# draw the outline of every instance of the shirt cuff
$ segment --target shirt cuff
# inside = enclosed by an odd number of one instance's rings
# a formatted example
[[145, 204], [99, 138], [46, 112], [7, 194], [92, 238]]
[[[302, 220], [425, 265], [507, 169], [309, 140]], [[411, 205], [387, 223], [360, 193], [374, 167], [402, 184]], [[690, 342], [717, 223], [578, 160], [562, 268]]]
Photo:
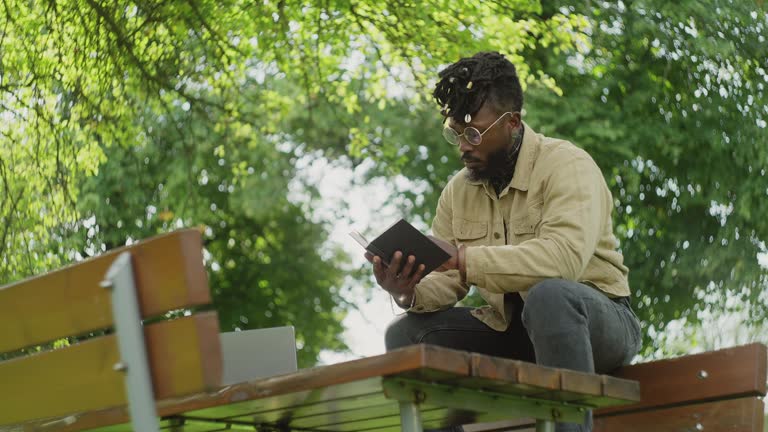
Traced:
[[419, 291], [417, 285], [414, 290], [414, 295], [413, 300], [410, 306], [406, 311], [409, 312], [414, 312], [418, 313], [427, 311], [425, 304], [425, 300], [423, 296]]
[[480, 287], [485, 287], [485, 270], [483, 257], [485, 246], [475, 246], [471, 247], [466, 247], [464, 252], [466, 275], [466, 284], [473, 285]]
[[417, 285], [414, 291], [414, 296], [410, 308], [406, 309], [405, 312], [420, 313], [426, 313], [439, 311], [445, 308], [435, 303], [434, 298], [432, 298], [428, 295], [426, 295], [418, 290], [419, 286]]

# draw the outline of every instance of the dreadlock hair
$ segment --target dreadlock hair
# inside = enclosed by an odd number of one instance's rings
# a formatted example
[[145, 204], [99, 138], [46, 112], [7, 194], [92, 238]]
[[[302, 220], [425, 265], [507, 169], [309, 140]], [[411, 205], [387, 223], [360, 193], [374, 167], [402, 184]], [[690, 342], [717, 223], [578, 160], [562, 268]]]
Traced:
[[485, 102], [489, 102], [500, 113], [508, 111], [521, 111], [523, 102], [522, 88], [514, 65], [502, 55], [497, 52], [480, 52], [469, 58], [463, 58], [442, 70], [439, 74], [440, 80], [436, 85], [433, 95], [436, 101], [441, 107], [441, 114], [446, 117], [451, 117], [459, 124], [465, 123], [466, 114], [473, 115], [482, 107]]

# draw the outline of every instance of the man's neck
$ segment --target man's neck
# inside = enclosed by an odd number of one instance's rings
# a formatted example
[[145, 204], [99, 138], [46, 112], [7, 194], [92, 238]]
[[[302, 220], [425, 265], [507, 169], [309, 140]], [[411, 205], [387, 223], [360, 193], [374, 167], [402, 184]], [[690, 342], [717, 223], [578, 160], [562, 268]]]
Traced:
[[507, 154], [507, 158], [502, 170], [490, 176], [488, 180], [488, 184], [491, 185], [498, 196], [509, 184], [514, 176], [515, 168], [522, 144], [524, 133], [524, 128], [521, 124], [520, 128], [520, 132], [517, 136], [512, 146]]

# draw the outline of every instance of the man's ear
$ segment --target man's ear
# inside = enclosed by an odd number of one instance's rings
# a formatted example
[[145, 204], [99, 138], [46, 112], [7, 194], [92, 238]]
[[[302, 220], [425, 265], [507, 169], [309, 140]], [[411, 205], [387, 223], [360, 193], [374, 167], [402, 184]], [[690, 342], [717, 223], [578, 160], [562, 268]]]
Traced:
[[519, 112], [513, 112], [510, 116], [509, 123], [512, 128], [515, 129], [519, 128], [522, 124], [522, 121]]

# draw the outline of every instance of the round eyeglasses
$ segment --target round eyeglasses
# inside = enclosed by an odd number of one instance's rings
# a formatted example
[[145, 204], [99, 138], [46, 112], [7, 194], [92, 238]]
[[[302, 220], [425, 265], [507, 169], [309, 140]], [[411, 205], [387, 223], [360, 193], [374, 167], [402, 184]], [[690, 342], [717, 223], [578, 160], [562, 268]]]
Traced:
[[466, 127], [461, 135], [449, 126], [445, 125], [443, 132], [443, 136], [447, 142], [458, 147], [462, 136], [470, 145], [477, 146], [481, 144], [483, 135], [499, 122], [505, 115], [513, 113], [511, 112], [505, 112], [487, 128], [482, 133], [474, 127]]

